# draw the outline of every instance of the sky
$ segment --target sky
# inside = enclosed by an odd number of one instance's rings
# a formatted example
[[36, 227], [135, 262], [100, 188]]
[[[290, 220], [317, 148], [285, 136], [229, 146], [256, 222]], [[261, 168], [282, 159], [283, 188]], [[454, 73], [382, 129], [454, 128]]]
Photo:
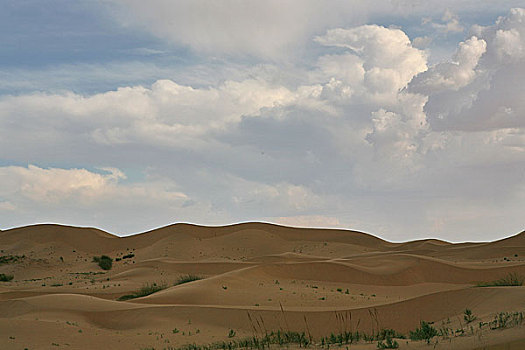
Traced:
[[36, 0], [3, 0], [0, 15], [0, 229], [39, 223], [54, 223], [97, 227], [117, 235], [129, 235], [180, 221], [213, 226], [258, 220], [294, 226], [344, 228], [368, 232], [394, 242], [435, 237], [453, 242], [496, 240], [525, 230], [525, 7], [523, 1], [373, 0], [261, 0], [106, 0], [102, 1]]

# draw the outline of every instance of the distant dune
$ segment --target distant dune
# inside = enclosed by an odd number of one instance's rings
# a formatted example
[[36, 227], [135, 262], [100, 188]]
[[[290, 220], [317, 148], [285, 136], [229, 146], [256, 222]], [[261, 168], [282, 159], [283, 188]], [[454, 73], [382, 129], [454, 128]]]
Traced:
[[[442, 333], [430, 340], [436, 349], [525, 349], [525, 321], [518, 321], [525, 311], [525, 286], [509, 286], [525, 276], [525, 232], [496, 242], [454, 244], [434, 239], [392, 243], [366, 233], [344, 230], [293, 228], [263, 223], [244, 223], [221, 227], [206, 227], [187, 224], [176, 224], [128, 237], [118, 237], [97, 229], [54, 225], [36, 225], [0, 231], [0, 272], [8, 281], [0, 282], [0, 349], [112, 349], [177, 348], [187, 344], [208, 344], [219, 341], [235, 341], [248, 337], [261, 337], [272, 331], [305, 333], [315, 348], [330, 340], [330, 334], [359, 333], [375, 339], [351, 344], [352, 349], [377, 349], [377, 332], [388, 328], [406, 336], [425, 320]], [[397, 338], [400, 349], [428, 349], [426, 342]], [[122, 296], [135, 294], [145, 285], [160, 291], [119, 302]], [[103, 270], [92, 258], [106, 255], [113, 259], [111, 270]], [[509, 320], [504, 326], [490, 323], [499, 312], [506, 312]], [[464, 317], [464, 310], [469, 308], [476, 319], [469, 323]], [[329, 346], [344, 348], [349, 345], [337, 343]], [[191, 282], [180, 283], [181, 276]]]

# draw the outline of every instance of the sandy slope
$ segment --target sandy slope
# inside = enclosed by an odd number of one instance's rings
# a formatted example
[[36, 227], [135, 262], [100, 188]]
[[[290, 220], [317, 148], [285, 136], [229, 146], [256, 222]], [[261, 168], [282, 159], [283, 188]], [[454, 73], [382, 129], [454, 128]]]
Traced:
[[[392, 328], [406, 334], [418, 326], [421, 320], [432, 321], [436, 327], [465, 328], [467, 336], [435, 339], [440, 349], [510, 348], [522, 349], [525, 341], [525, 328], [517, 327], [501, 330], [479, 329], [478, 322], [491, 320], [495, 313], [503, 311], [525, 311], [525, 287], [475, 287], [478, 282], [497, 280], [511, 273], [525, 276], [525, 232], [497, 242], [453, 244], [437, 240], [426, 240], [395, 244], [364, 233], [352, 231], [291, 228], [259, 223], [248, 223], [223, 227], [203, 227], [185, 224], [177, 224], [130, 237], [120, 238], [96, 229], [49, 225], [39, 225], [0, 231], [0, 256], [21, 256], [16, 260], [0, 265], [0, 273], [15, 275], [14, 281], [0, 283], [0, 349], [53, 349], [64, 347], [75, 349], [106, 348], [138, 349], [148, 347], [159, 349], [191, 343], [206, 343], [226, 339], [230, 329], [234, 329], [238, 338], [280, 329], [307, 332], [315, 339], [334, 333], [353, 331], [372, 333], [384, 328]], [[115, 299], [153, 282], [167, 285], [166, 289], [145, 297], [122, 302]], [[116, 261], [110, 271], [102, 271], [92, 260], [93, 255], [105, 254], [115, 258], [132, 253], [135, 257]], [[465, 326], [462, 313], [469, 307], [478, 318], [474, 324], [477, 329]], [[200, 275], [202, 280], [174, 286], [176, 279], [185, 274]], [[401, 340], [401, 348], [412, 349], [427, 348], [426, 343]], [[352, 345], [355, 349], [375, 349], [375, 343]]]

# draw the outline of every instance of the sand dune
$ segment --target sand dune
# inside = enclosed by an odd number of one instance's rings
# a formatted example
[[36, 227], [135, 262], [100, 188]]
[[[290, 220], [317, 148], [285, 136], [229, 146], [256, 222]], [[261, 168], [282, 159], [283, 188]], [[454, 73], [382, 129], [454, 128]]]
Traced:
[[[525, 276], [525, 232], [496, 242], [455, 244], [433, 239], [401, 243], [391, 243], [368, 234], [355, 231], [293, 228], [261, 223], [245, 223], [221, 227], [205, 227], [187, 224], [177, 224], [128, 237], [120, 238], [97, 229], [52, 225], [38, 225], [0, 231], [0, 255], [6, 258], [0, 266], [0, 273], [15, 276], [12, 281], [0, 282], [0, 349], [55, 349], [59, 346], [82, 349], [111, 347], [130, 349], [175, 347], [190, 343], [206, 343], [228, 339], [229, 330], [235, 330], [235, 339], [273, 330], [305, 331], [316, 341], [332, 333], [356, 331], [372, 334], [381, 329], [391, 328], [405, 334], [417, 327], [422, 320], [432, 322], [435, 327], [465, 328], [465, 336], [436, 337], [436, 348], [473, 349], [482, 347], [521, 346], [525, 340], [524, 325], [492, 331], [489, 326], [479, 327], [477, 323], [490, 321], [497, 312], [525, 312], [525, 287], [478, 287], [477, 283], [494, 281], [511, 276]], [[167, 287], [153, 294], [125, 301], [116, 301], [120, 296], [132, 294], [145, 285], [153, 283]], [[111, 270], [103, 271], [91, 258], [104, 254], [115, 259]], [[477, 316], [475, 332], [464, 324], [463, 312], [468, 307]], [[427, 348], [423, 342], [403, 340], [399, 347], [408, 349]], [[177, 285], [178, 278], [193, 274], [201, 279]], [[374, 350], [377, 342], [361, 343], [351, 347]]]

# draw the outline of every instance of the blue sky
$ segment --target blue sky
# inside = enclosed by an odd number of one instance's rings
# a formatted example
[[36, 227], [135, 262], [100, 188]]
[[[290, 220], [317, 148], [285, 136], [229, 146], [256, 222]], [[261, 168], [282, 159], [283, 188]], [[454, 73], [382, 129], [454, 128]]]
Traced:
[[525, 12], [518, 1], [426, 1], [352, 1], [273, 1], [92, 1], [6, 1], [0, 14], [0, 215], [1, 228], [44, 222], [94, 226], [119, 234], [128, 234], [175, 222], [189, 222], [214, 225], [255, 220], [302, 226], [339, 227], [362, 230], [393, 240], [434, 237], [455, 241], [497, 239], [523, 230], [522, 210], [525, 205], [525, 113], [523, 82], [525, 73]]

